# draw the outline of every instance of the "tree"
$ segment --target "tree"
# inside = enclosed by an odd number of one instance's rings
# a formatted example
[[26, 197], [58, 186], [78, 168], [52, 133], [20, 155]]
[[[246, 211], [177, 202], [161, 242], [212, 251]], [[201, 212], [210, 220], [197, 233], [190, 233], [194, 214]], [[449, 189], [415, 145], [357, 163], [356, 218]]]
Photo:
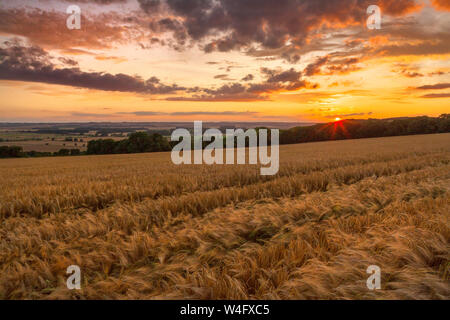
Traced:
[[115, 153], [116, 142], [114, 140], [110, 139], [101, 139], [97, 140], [92, 140], [88, 142], [87, 150], [87, 154], [111, 154]]
[[70, 153], [71, 156], [80, 155], [81, 153], [79, 149], [72, 149], [71, 148]]
[[0, 149], [0, 158], [11, 158], [22, 157], [23, 155], [23, 148], [19, 146], [1, 146]]
[[70, 150], [68, 149], [61, 149], [55, 154], [58, 156], [69, 156], [70, 154]]
[[150, 152], [152, 148], [152, 142], [150, 136], [145, 132], [135, 132], [130, 135], [128, 139], [129, 142], [128, 147], [128, 152], [131, 153], [135, 153]]

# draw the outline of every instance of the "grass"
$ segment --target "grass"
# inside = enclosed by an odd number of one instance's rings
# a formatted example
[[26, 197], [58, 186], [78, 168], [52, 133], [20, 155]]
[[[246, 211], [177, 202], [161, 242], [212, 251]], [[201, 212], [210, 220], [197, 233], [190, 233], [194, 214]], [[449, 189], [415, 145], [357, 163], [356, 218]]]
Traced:
[[[450, 157], [449, 134], [353, 140], [280, 146], [280, 172], [274, 177], [261, 177], [257, 166], [176, 166], [171, 163], [170, 153], [35, 159], [6, 159], [0, 161], [0, 298], [5, 299], [266, 299], [449, 299], [450, 221], [449, 209]], [[80, 265], [82, 273], [82, 289], [71, 291], [66, 288], [66, 268], [73, 264]], [[382, 274], [382, 290], [370, 291], [366, 286], [368, 265], [380, 265]]]

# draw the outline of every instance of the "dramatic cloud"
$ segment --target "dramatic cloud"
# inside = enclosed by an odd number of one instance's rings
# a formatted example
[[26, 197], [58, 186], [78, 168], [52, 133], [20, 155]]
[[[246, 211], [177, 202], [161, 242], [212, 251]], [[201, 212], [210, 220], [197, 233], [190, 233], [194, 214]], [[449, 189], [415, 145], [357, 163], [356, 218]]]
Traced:
[[[335, 0], [281, 0], [276, 3], [272, 0], [139, 0], [140, 11], [126, 12], [109, 11], [97, 14], [83, 12], [82, 29], [69, 32], [65, 29], [66, 13], [50, 10], [17, 8], [0, 10], [0, 32], [26, 37], [41, 47], [73, 50], [81, 47], [93, 49], [110, 48], [119, 43], [134, 43], [145, 49], [151, 48], [155, 44], [166, 45], [176, 50], [189, 49], [196, 41], [206, 52], [239, 50], [243, 49], [251, 55], [271, 56], [283, 59], [292, 64], [298, 63], [305, 52], [325, 49], [336, 44], [327, 43], [323, 35], [353, 27], [363, 30], [362, 39], [347, 39], [345, 46], [350, 49], [360, 45], [370, 36], [365, 27], [367, 16], [366, 10], [369, 5], [376, 4], [380, 6], [384, 16], [400, 17], [421, 10], [424, 2], [420, 0], [353, 0], [349, 1]], [[410, 54], [438, 54], [448, 52], [448, 46], [440, 40], [440, 36], [436, 34], [426, 38], [430, 45], [403, 43], [386, 43], [373, 54], [397, 55]], [[376, 34], [386, 34], [402, 32], [405, 39], [413, 38], [419, 28], [416, 23], [397, 30], [398, 21], [392, 25], [383, 18], [383, 28]], [[126, 0], [86, 0], [77, 2], [99, 4], [127, 3]], [[436, 0], [432, 3], [438, 8], [448, 7], [445, 1]], [[169, 39], [167, 33], [173, 35]]]
[[[363, 24], [366, 18], [366, 8], [372, 4], [378, 4], [386, 15], [400, 16], [419, 9], [421, 7], [413, 0], [381, 0], [373, 2], [372, 0], [357, 0], [344, 2], [340, 0], [280, 0], [275, 3], [271, 0], [248, 0], [244, 1], [228, 0], [182, 0], [148, 1], [140, 0], [141, 7], [148, 12], [148, 6], [159, 7], [164, 3], [176, 19], [176, 28], [172, 27], [175, 34], [180, 35], [182, 27], [188, 36], [195, 40], [199, 40], [209, 37], [214, 37], [220, 34], [225, 34], [209, 42], [204, 48], [207, 53], [214, 50], [223, 51], [228, 51], [257, 44], [265, 48], [271, 49], [284, 47], [287, 41], [291, 41], [294, 45], [303, 45], [311, 30], [327, 25], [331, 27], [341, 28], [346, 25]], [[299, 55], [292, 58], [298, 61]], [[160, 21], [160, 25], [167, 22]], [[174, 20], [170, 24], [175, 25]]]
[[[269, 100], [269, 94], [286, 91], [295, 91], [304, 88], [314, 88], [318, 87], [302, 79], [302, 73], [292, 68], [288, 70], [277, 70], [265, 68], [261, 68], [261, 73], [265, 80], [264, 82], [258, 83], [250, 83], [245, 85], [238, 83], [233, 83], [224, 85], [217, 89], [201, 89], [195, 90], [203, 92], [203, 94], [195, 94], [190, 97], [170, 97], [165, 100], [171, 101], [242, 101], [246, 102], [251, 101]], [[247, 79], [254, 78], [246, 76]]]
[[139, 77], [122, 74], [113, 74], [98, 72], [84, 72], [77, 68], [60, 68], [52, 62], [52, 57], [45, 51], [38, 46], [25, 47], [13, 42], [5, 42], [6, 47], [0, 48], [0, 79], [5, 80], [11, 80], [37, 82], [52, 84], [66, 85], [76, 87], [108, 91], [132, 92], [146, 94], [167, 94], [186, 89], [175, 85], [164, 85], [155, 77], [145, 80]]
[[[303, 79], [301, 73], [292, 68], [287, 70], [261, 68], [261, 73], [265, 81], [258, 83], [249, 83], [245, 85], [238, 83], [226, 84], [217, 89], [203, 88], [184, 88], [175, 84], [171, 85], [162, 84], [158, 78], [154, 77], [145, 80], [140, 77], [123, 74], [113, 74], [102, 72], [85, 72], [76, 67], [68, 68], [64, 65], [75, 65], [76, 61], [64, 59], [62, 65], [53, 63], [54, 58], [41, 48], [37, 46], [26, 47], [21, 45], [19, 41], [5, 42], [0, 51], [0, 79], [35, 82], [64, 85], [76, 87], [107, 91], [132, 92], [142, 94], [159, 94], [164, 95], [178, 93], [193, 93], [193, 96], [173, 97], [166, 98], [170, 101], [256, 101], [269, 99], [269, 94], [285, 91], [295, 91], [305, 87], [316, 88]], [[227, 80], [227, 75], [220, 75], [215, 78]], [[247, 75], [247, 79], [252, 78]]]
[[234, 83], [230, 84], [227, 84], [217, 89], [199, 89], [199, 91], [205, 92], [202, 94], [195, 94], [189, 97], [170, 97], [165, 100], [172, 101], [190, 101], [221, 102], [232, 102], [230, 101], [246, 102], [266, 100], [269, 98], [265, 95], [261, 95], [258, 91], [258, 93], [249, 92], [247, 87], [238, 83]]

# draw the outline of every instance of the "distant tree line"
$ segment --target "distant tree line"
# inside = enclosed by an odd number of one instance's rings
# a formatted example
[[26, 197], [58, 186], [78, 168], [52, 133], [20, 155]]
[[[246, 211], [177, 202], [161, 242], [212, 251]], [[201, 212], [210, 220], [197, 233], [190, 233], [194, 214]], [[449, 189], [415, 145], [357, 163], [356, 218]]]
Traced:
[[160, 134], [156, 133], [152, 134], [148, 134], [147, 132], [137, 132], [131, 134], [127, 139], [116, 141], [112, 139], [102, 139], [89, 141], [87, 147], [87, 154], [116, 154], [135, 153], [156, 152], [171, 151], [171, 146], [168, 140]]
[[63, 156], [71, 156], [80, 155], [83, 153], [78, 149], [61, 149], [56, 152], [48, 152], [28, 151], [24, 152], [22, 147], [18, 146], [0, 146], [0, 158], [12, 158], [35, 157], [40, 157]]
[[19, 157], [21, 156], [23, 152], [23, 148], [18, 146], [0, 146], [0, 158], [10, 158]]
[[450, 132], [450, 114], [444, 114], [436, 118], [426, 116], [401, 119], [388, 119], [350, 120], [346, 120], [304, 127], [297, 127], [280, 131], [280, 144], [292, 144], [308, 142], [334, 140], [380, 137], [408, 135], [439, 133], [445, 133]]

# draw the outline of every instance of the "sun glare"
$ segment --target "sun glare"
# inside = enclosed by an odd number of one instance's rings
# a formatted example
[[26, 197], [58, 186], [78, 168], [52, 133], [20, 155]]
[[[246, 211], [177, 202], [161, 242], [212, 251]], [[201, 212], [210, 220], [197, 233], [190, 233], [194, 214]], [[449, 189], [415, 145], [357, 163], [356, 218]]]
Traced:
[[335, 120], [336, 121], [340, 121], [342, 119], [340, 117], [336, 117]]

